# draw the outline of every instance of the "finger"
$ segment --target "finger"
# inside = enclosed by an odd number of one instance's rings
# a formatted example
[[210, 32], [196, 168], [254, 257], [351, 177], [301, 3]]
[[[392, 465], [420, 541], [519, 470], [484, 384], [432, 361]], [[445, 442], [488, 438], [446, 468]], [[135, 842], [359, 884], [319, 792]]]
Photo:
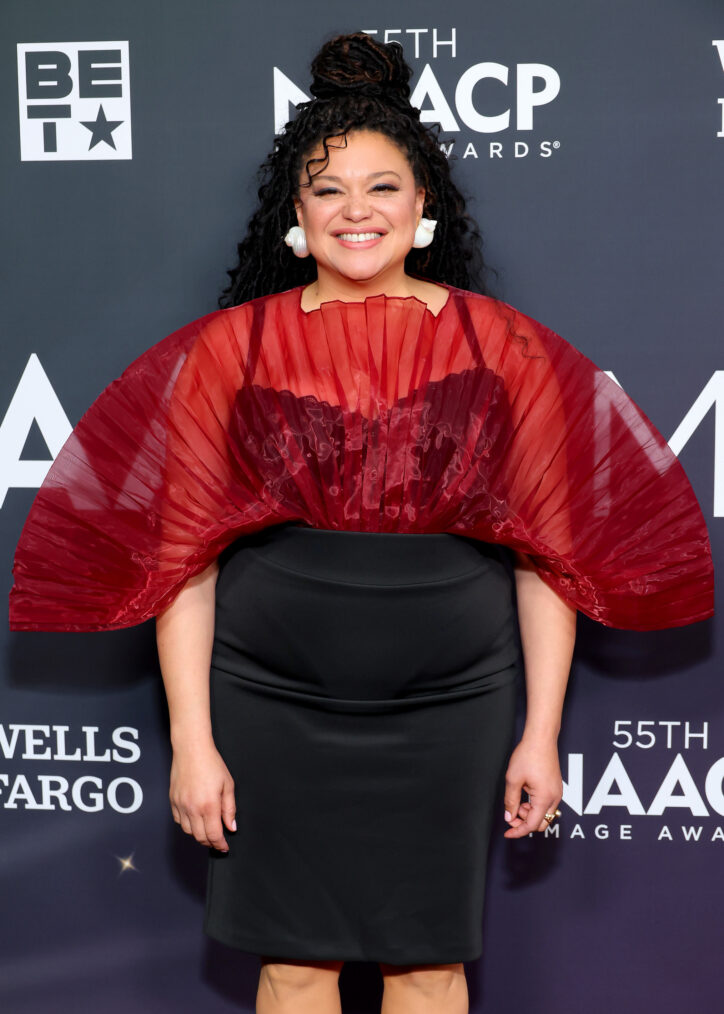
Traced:
[[209, 814], [204, 817], [205, 834], [210, 846], [214, 848], [218, 851], [229, 852], [229, 847], [224, 836], [222, 823], [219, 815], [213, 816]]
[[190, 836], [195, 838], [196, 834], [194, 826], [194, 817], [192, 811], [185, 811], [181, 810], [181, 825], [185, 833]]
[[[515, 817], [515, 819], [510, 821], [510, 826], [507, 830], [503, 831], [503, 835], [514, 838], [520, 838], [524, 835], [528, 835], [527, 823], [524, 817]], [[515, 830], [516, 831], [523, 827], [522, 835], [515, 835], [513, 836], [509, 835], [509, 831]]]
[[205, 829], [203, 817], [198, 813], [191, 815], [191, 823], [193, 836], [200, 844], [208, 846], [210, 844]]
[[172, 815], [175, 822], [180, 824], [180, 814], [177, 806], [172, 802], [171, 807]]
[[237, 827], [235, 817], [236, 805], [232, 783], [225, 783], [222, 792], [222, 796], [221, 809], [223, 822], [230, 831], [236, 831]]
[[544, 804], [533, 803], [527, 813], [523, 821], [510, 832], [505, 832], [505, 835], [510, 835], [512, 837], [521, 837], [538, 830], [543, 818], [546, 809]]
[[529, 831], [537, 831], [543, 820], [543, 815], [547, 812], [545, 803], [534, 803], [531, 807], [527, 815], [523, 826], [527, 827]]
[[505, 808], [504, 819], [509, 823], [517, 817], [521, 802], [521, 795], [522, 783], [517, 783], [506, 781], [506, 785], [504, 797], [504, 804]]
[[199, 812], [192, 814], [191, 820], [191, 824], [194, 829], [194, 837], [200, 845], [212, 845], [206, 832], [206, 826], [203, 815]]
[[[560, 799], [556, 799], [546, 808], [545, 813], [554, 815], [560, 801]], [[545, 815], [538, 829], [539, 831], [544, 832], [554, 822], [546, 820]]]
[[[520, 804], [518, 817], [511, 823], [511, 828], [505, 832], [505, 836], [514, 837], [523, 837], [535, 829], [529, 826], [532, 804], [528, 801]], [[516, 833], [508, 833], [512, 831]]]
[[516, 827], [520, 825], [527, 816], [530, 809], [531, 804], [527, 802], [521, 802], [519, 809], [518, 814], [509, 821], [511, 827]]

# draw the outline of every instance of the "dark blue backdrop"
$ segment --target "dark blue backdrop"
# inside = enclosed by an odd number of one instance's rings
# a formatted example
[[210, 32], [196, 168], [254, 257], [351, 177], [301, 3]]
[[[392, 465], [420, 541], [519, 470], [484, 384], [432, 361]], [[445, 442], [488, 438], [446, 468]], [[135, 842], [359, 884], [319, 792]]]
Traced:
[[[671, 442], [693, 482], [708, 521], [716, 562], [722, 559], [724, 500], [724, 366], [721, 335], [721, 235], [724, 146], [724, 12], [719, 0], [625, 0], [404, 3], [370, 1], [359, 10], [310, 0], [267, 7], [226, 0], [140, 2], [6, 0], [0, 11], [2, 72], [3, 352], [0, 380], [0, 541], [6, 590], [19, 531], [48, 463], [86, 407], [145, 347], [213, 308], [254, 200], [253, 172], [273, 143], [275, 123], [307, 87], [309, 58], [330, 32], [365, 29], [403, 42], [431, 118], [444, 118], [459, 180], [484, 231], [488, 260], [502, 271], [496, 294], [556, 330], [617, 379]], [[719, 1014], [722, 995], [714, 972], [721, 948], [720, 872], [724, 833], [721, 617], [681, 629], [645, 634], [608, 630], [582, 617], [559, 747], [567, 793], [552, 832], [515, 842], [494, 838], [485, 919], [486, 953], [468, 969], [472, 1011], [609, 1014], [649, 1009]], [[0, 949], [0, 1007], [13, 1014], [98, 1011], [253, 1010], [258, 959], [205, 939], [201, 929], [206, 851], [173, 825], [168, 804], [169, 751], [165, 705], [151, 624], [97, 635], [3, 633], [0, 715], [0, 812], [3, 937]], [[346, 1011], [374, 1011], [380, 984], [376, 966], [349, 964], [341, 977]]]

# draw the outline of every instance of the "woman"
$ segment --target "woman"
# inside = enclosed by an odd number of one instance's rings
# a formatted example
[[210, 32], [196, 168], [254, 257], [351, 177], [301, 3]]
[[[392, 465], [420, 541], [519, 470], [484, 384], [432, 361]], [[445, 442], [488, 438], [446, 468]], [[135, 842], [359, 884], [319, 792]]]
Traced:
[[[603, 373], [555, 334], [507, 305], [470, 289], [479, 239], [436, 141], [409, 103], [409, 71], [399, 48], [357, 33], [327, 42], [312, 64], [314, 97], [278, 139], [224, 307], [165, 338], [136, 361], [82, 419], [37, 496], [15, 556], [11, 629], [113, 629], [156, 617], [158, 651], [169, 708], [173, 754], [169, 799], [175, 821], [210, 851], [205, 929], [211, 936], [261, 957], [257, 1011], [339, 1011], [337, 979], [345, 959], [378, 961], [385, 983], [384, 1011], [465, 1011], [468, 1003], [463, 962], [478, 958], [487, 851], [494, 821], [504, 818], [508, 839], [547, 829], [563, 793], [556, 745], [579, 608], [606, 625], [642, 630], [693, 622], [713, 614], [712, 565], [705, 523], [683, 470], [647, 417]], [[524, 673], [527, 703], [524, 732], [512, 750], [516, 682]]]

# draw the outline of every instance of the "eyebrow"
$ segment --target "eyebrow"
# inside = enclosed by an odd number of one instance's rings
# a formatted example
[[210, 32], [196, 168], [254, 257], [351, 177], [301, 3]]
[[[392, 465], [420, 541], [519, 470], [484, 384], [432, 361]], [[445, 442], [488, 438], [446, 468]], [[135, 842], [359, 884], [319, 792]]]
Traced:
[[[314, 180], [322, 179], [331, 180], [337, 182], [342, 182], [340, 177], [332, 175], [320, 174], [316, 174], [311, 178]], [[390, 174], [395, 175], [398, 179], [402, 179], [397, 173], [392, 170], [385, 170], [383, 171], [368, 174], [368, 179]]]

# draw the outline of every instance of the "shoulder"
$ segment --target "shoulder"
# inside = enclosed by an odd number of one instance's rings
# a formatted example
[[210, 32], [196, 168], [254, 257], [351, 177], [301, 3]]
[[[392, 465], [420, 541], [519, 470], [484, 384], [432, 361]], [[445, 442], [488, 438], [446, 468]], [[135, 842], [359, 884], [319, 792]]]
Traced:
[[467, 326], [489, 347], [503, 341], [507, 344], [511, 341], [525, 359], [549, 359], [567, 355], [582, 356], [580, 350], [571, 342], [534, 316], [499, 298], [449, 286], [457, 307], [457, 316], [462, 326]]
[[185, 325], [184, 330], [194, 331], [198, 344], [212, 344], [233, 339], [245, 344], [245, 340], [255, 328], [261, 328], [264, 322], [293, 313], [298, 306], [300, 286], [282, 292], [263, 295], [236, 305], [215, 310], [201, 316]]
[[451, 295], [459, 304], [463, 305], [471, 312], [481, 315], [510, 318], [520, 316], [526, 316], [520, 310], [503, 300], [493, 296], [454, 286], [448, 285]]
[[449, 286], [456, 297], [472, 311], [481, 314], [506, 320], [520, 328], [546, 334], [557, 334], [550, 327], [520, 308], [509, 303], [499, 298]]
[[304, 286], [300, 285], [278, 292], [262, 295], [233, 307], [219, 312], [251, 317], [258, 313], [263, 313], [269, 311], [293, 312], [299, 310], [301, 293]]
[[304, 286], [298, 286], [279, 292], [261, 295], [245, 302], [213, 311], [197, 319], [196, 323], [229, 323], [237, 320], [250, 320], [257, 314], [269, 310], [291, 311], [297, 309], [299, 305], [300, 291]]
[[514, 306], [496, 297], [453, 286], [447, 286], [450, 290], [450, 298], [456, 306], [461, 323], [470, 325], [477, 330], [481, 328], [504, 332], [516, 329], [527, 322], [532, 326], [538, 323], [527, 316]]
[[521, 313], [515, 307], [495, 297], [451, 285], [446, 285], [450, 292], [450, 297], [464, 314], [469, 315], [475, 321], [499, 319], [511, 320]]

